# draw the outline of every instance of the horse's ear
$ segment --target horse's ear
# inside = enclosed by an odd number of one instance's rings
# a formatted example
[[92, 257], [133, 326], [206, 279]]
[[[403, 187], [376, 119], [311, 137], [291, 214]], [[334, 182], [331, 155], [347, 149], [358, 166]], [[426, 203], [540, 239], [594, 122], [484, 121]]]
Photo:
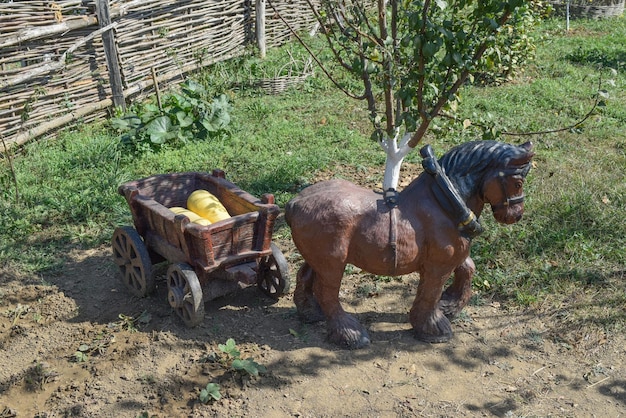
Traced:
[[532, 142], [529, 141], [519, 146], [527, 152], [523, 155], [510, 161], [509, 160], [509, 165], [517, 166], [524, 165], [530, 162], [536, 153], [532, 152], [533, 146]]
[[531, 152], [533, 148], [533, 143], [530, 141], [527, 142], [519, 146], [524, 149], [528, 152]]

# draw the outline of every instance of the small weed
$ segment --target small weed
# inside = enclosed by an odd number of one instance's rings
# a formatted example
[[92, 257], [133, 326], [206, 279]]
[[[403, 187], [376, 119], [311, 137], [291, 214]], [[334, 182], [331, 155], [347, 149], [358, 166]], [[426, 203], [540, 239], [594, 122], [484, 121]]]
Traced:
[[362, 284], [357, 287], [356, 292], [357, 296], [361, 298], [368, 297], [375, 297], [379, 295], [379, 287], [377, 283], [364, 283], [366, 284]]
[[118, 316], [120, 320], [109, 324], [110, 327], [128, 331], [132, 333], [132, 332], [136, 332], [138, 327], [146, 325], [152, 320], [151, 315], [146, 310], [137, 317], [127, 315], [123, 314], [119, 314]]
[[85, 344], [81, 344], [78, 349], [73, 355], [73, 357], [74, 361], [78, 363], [85, 362], [88, 360], [88, 352], [90, 348], [89, 345]]
[[305, 325], [298, 330], [295, 330], [291, 328], [289, 329], [289, 333], [296, 338], [304, 342], [308, 341], [308, 329]]
[[479, 292], [475, 292], [477, 293], [473, 293], [471, 297], [469, 302], [470, 306], [483, 306], [486, 304], [485, 300]]
[[226, 354], [226, 358], [222, 360], [222, 364], [236, 372], [256, 377], [258, 375], [266, 372], [266, 367], [255, 362], [253, 358], [241, 359], [241, 353], [237, 347], [234, 339], [231, 338], [227, 340], [226, 344], [219, 344], [218, 347], [222, 353]]
[[26, 387], [31, 391], [43, 390], [45, 385], [58, 379], [59, 373], [51, 369], [47, 363], [39, 362], [35, 362], [35, 365], [28, 369], [24, 378], [25, 379]]
[[204, 389], [202, 389], [199, 395], [199, 399], [204, 405], [212, 401], [217, 401], [221, 399], [220, 386], [215, 383], [208, 383]]
[[156, 378], [154, 375], [150, 374], [144, 374], [139, 377], [139, 379], [142, 383], [146, 384], [151, 385], [156, 383]]
[[361, 270], [361, 269], [351, 264], [347, 264], [344, 271], [344, 275], [348, 275], [357, 274], [362, 271]]
[[473, 321], [471, 317], [467, 312], [463, 311], [461, 311], [452, 321], [452, 322], [457, 324], [462, 323], [470, 323]]
[[110, 345], [115, 341], [115, 336], [106, 332], [102, 332], [97, 335], [89, 344], [84, 343], [80, 344], [76, 352], [72, 356], [72, 360], [78, 363], [87, 361], [90, 355], [101, 355], [105, 354]]
[[375, 276], [375, 280], [376, 282], [385, 283], [390, 283], [393, 281], [402, 281], [402, 277], [400, 276], [387, 276], [383, 275], [381, 276]]
[[23, 305], [18, 303], [16, 307], [15, 308], [8, 311], [8, 315], [11, 320], [12, 318], [12, 326], [16, 325], [19, 319], [23, 319], [29, 311], [30, 309], [29, 305]]
[[543, 337], [542, 333], [536, 330], [530, 330], [527, 334], [527, 338], [529, 339], [532, 344], [538, 345], [543, 343]]
[[232, 338], [227, 340], [226, 344], [218, 344], [218, 348], [224, 353], [228, 356], [232, 358], [239, 358], [240, 354], [240, 352], [237, 348], [234, 339], [233, 340]]

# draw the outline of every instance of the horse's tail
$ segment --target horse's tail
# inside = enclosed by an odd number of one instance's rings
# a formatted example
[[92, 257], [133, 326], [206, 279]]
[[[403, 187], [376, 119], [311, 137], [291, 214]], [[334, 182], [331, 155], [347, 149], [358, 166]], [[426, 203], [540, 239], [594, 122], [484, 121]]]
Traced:
[[285, 213], [284, 211], [285, 216], [285, 220], [288, 225], [291, 226], [291, 222], [293, 211], [294, 202], [292, 198], [285, 206]]

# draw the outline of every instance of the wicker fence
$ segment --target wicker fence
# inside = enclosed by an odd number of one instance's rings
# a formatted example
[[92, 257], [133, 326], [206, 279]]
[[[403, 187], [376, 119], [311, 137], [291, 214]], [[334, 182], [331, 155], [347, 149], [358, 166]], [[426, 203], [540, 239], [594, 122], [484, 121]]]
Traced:
[[244, 54], [247, 46], [262, 39], [261, 49], [279, 46], [290, 38], [291, 30], [310, 30], [316, 23], [306, 0], [274, 0], [264, 13], [265, 0], [155, 0], [58, 0], [54, 1], [0, 1], [0, 137], [6, 145], [17, 145], [78, 120], [92, 120], [106, 115], [107, 109], [114, 105], [122, 105], [130, 99], [153, 90], [155, 83], [163, 86], [180, 81], [187, 72]]
[[579, 18], [594, 19], [599, 19], [620, 16], [624, 13], [625, 0], [553, 0], [548, 2], [553, 6], [556, 13], [563, 16], [569, 15], [573, 19]]

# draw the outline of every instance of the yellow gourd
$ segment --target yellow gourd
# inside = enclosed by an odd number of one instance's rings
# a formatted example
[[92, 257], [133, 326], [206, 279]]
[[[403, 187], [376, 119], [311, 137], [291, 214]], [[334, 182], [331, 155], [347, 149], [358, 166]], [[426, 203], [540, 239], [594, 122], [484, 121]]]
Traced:
[[230, 215], [220, 201], [211, 193], [205, 190], [195, 190], [189, 197], [187, 201], [187, 207], [192, 211], [204, 218], [208, 219], [213, 223], [230, 218]]
[[192, 223], [196, 223], [202, 225], [210, 225], [212, 222], [207, 219], [202, 217], [196, 213], [188, 209], [181, 207], [171, 207], [170, 210], [176, 214], [182, 214], [188, 217]]

